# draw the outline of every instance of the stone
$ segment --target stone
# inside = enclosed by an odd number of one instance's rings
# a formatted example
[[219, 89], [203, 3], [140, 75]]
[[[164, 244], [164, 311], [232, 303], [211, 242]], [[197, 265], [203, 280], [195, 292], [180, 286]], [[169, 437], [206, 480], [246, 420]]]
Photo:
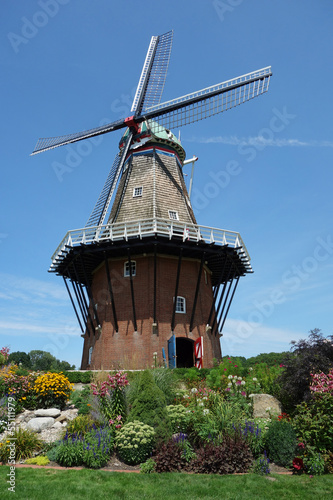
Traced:
[[27, 428], [35, 432], [40, 432], [45, 429], [52, 427], [55, 421], [54, 418], [50, 417], [35, 417], [37, 418], [33, 418], [27, 423]]
[[38, 417], [51, 417], [55, 418], [59, 416], [61, 413], [62, 412], [58, 409], [54, 408], [51, 408], [47, 409], [38, 409], [34, 411], [35, 416]]
[[67, 418], [66, 415], [63, 414], [61, 415], [60, 416], [56, 418], [56, 422], [61, 422], [61, 423], [65, 421], [66, 421]]
[[54, 425], [53, 423], [53, 428], [61, 428], [63, 427], [60, 421], [55, 421]]
[[271, 395], [265, 394], [252, 394], [249, 396], [253, 402], [253, 417], [264, 418], [268, 419], [272, 415], [280, 415], [282, 412], [282, 407], [280, 402], [276, 398]]

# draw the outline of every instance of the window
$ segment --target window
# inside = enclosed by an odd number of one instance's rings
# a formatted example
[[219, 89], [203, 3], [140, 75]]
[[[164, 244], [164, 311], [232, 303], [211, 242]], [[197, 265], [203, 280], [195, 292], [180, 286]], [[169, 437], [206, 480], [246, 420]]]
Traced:
[[[124, 277], [130, 277], [130, 270], [129, 263], [127, 260], [124, 265]], [[131, 267], [132, 277], [135, 276], [136, 276], [136, 261], [131, 261]]]
[[178, 216], [178, 212], [176, 211], [169, 210], [168, 213], [169, 211], [169, 218], [172, 220], [179, 220]]
[[88, 354], [88, 365], [92, 364], [91, 363], [92, 354], [93, 350], [93, 349], [92, 345], [89, 349]]
[[175, 312], [178, 313], [186, 313], [186, 302], [184, 297], [177, 296], [176, 303], [176, 307]]
[[138, 186], [140, 187], [134, 187], [133, 192], [133, 197], [140, 197], [142, 196], [142, 192], [143, 190], [142, 186]]

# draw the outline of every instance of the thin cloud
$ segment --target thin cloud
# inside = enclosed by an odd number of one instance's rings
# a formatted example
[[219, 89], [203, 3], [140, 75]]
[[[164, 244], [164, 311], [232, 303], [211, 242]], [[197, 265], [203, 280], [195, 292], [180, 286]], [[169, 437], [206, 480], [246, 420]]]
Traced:
[[34, 332], [37, 337], [39, 333], [43, 334], [70, 335], [77, 336], [79, 332], [78, 328], [72, 325], [71, 327], [67, 324], [68, 325], [51, 326], [47, 326], [35, 324], [30, 324], [26, 322], [22, 323], [19, 322], [3, 321], [0, 324], [0, 332], [2, 328], [5, 332], [9, 330], [16, 332], [17, 335], [23, 335], [27, 332]]
[[261, 147], [265, 146], [276, 147], [328, 147], [333, 148], [333, 141], [319, 141], [315, 140], [307, 141], [302, 141], [298, 139], [292, 139], [274, 138], [270, 139], [260, 136], [242, 138], [235, 136], [211, 136], [213, 137], [190, 138], [184, 140], [188, 142], [195, 142], [207, 144], [212, 143], [217, 143], [236, 146], [248, 146]]

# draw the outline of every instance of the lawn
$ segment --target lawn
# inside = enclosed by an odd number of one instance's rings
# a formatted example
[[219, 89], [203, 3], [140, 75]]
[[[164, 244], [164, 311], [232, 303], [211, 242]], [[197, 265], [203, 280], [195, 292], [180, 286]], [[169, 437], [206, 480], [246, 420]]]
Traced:
[[[195, 475], [179, 473], [143, 474], [82, 470], [23, 469], [16, 468], [16, 484], [14, 498], [25, 500], [58, 500], [62, 498], [68, 500], [87, 499], [138, 500], [149, 499], [178, 500], [182, 498], [187, 500], [202, 499], [256, 499], [261, 500], [282, 499], [314, 499], [318, 500], [331, 498], [333, 487], [332, 475], [328, 475], [311, 477], [306, 475], [298, 476], [290, 476], [278, 475], [260, 476], [252, 474], [231, 476], [205, 475]], [[13, 493], [7, 490], [8, 486], [7, 479], [8, 467], [0, 466], [0, 491], [1, 499], [13, 498]]]

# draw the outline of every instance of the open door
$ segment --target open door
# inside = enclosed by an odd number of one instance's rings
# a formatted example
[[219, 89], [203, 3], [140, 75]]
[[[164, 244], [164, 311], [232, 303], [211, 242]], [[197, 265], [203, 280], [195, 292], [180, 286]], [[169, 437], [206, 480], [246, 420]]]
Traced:
[[168, 362], [169, 368], [176, 368], [176, 342], [175, 335], [173, 334], [168, 341]]
[[202, 362], [203, 360], [203, 337], [199, 337], [195, 342], [194, 344], [195, 360], [195, 366], [199, 369], [201, 369], [203, 366]]

